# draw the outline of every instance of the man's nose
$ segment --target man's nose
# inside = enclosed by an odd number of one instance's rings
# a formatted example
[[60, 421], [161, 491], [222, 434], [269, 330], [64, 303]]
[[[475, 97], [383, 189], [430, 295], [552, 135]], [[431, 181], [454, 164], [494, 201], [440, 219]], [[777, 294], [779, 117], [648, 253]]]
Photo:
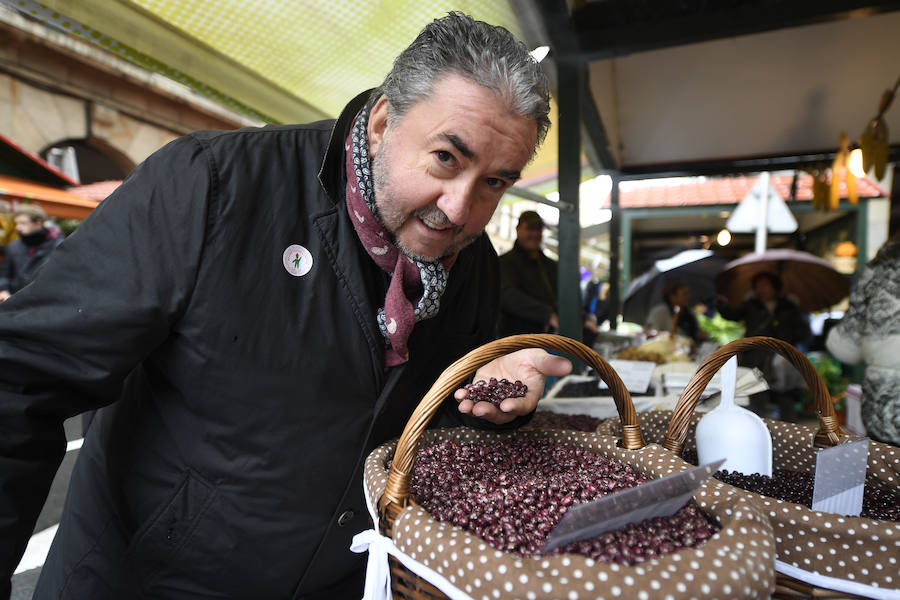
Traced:
[[462, 226], [466, 224], [473, 200], [474, 183], [469, 181], [456, 181], [448, 183], [442, 191], [442, 195], [438, 200], [437, 205], [456, 226]]

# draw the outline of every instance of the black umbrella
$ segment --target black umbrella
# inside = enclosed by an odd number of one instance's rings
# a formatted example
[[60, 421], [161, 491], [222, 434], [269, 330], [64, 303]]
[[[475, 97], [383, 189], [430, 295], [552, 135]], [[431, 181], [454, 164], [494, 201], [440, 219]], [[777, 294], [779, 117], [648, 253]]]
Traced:
[[727, 297], [730, 305], [738, 306], [752, 289], [752, 279], [757, 273], [768, 272], [780, 276], [783, 286], [783, 294], [796, 302], [801, 310], [808, 312], [824, 309], [836, 304], [848, 296], [850, 289], [850, 279], [836, 270], [830, 263], [810, 253], [787, 249], [774, 249], [759, 253], [750, 254], [729, 263], [716, 278], [716, 287], [719, 293]]
[[651, 309], [656, 305], [664, 301], [662, 291], [669, 282], [678, 281], [688, 286], [691, 291], [692, 302], [713, 302], [716, 296], [715, 277], [729, 260], [715, 255], [711, 250], [694, 249], [683, 251], [669, 258], [656, 261], [653, 267], [632, 281], [629, 286], [623, 302], [623, 320], [643, 324]]

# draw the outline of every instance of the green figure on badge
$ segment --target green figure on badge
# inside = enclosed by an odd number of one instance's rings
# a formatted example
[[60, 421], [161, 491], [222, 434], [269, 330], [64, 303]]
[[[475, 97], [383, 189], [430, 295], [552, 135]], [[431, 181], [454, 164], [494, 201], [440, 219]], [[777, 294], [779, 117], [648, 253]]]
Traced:
[[295, 257], [292, 261], [295, 268], [299, 268], [300, 264], [302, 260], [298, 252], [297, 254], [296, 252]]

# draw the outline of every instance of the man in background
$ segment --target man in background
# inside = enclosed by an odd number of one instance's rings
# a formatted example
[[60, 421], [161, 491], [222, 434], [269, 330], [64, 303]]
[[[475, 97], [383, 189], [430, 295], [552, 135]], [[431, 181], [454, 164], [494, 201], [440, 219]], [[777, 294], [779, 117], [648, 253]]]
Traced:
[[536, 333], [555, 333], [558, 329], [557, 299], [558, 273], [557, 262], [546, 256], [542, 250], [543, 220], [537, 212], [529, 210], [520, 214], [516, 230], [516, 240], [512, 249], [499, 257], [501, 286], [500, 291], [500, 316], [497, 329], [501, 336]]
[[[518, 334], [545, 333], [556, 333], [559, 327], [557, 307], [558, 289], [558, 263], [542, 252], [542, 239], [545, 223], [537, 212], [528, 209], [520, 214], [516, 230], [516, 239], [513, 249], [499, 258], [501, 287], [500, 292], [500, 314], [498, 324], [498, 333], [501, 337]], [[598, 330], [598, 321], [594, 315], [585, 313], [581, 340], [590, 346], [596, 337]]]
[[64, 237], [58, 228], [46, 226], [47, 215], [38, 205], [24, 204], [13, 210], [13, 219], [19, 237], [7, 246], [5, 259], [0, 262], [0, 302], [7, 300], [11, 295], [24, 287], [33, 280], [37, 271], [53, 251], [63, 241]]

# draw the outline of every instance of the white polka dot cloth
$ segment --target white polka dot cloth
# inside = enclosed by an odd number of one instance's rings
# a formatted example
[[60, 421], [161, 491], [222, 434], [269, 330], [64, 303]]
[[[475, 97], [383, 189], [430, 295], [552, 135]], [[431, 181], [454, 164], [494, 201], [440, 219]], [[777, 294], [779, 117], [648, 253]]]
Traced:
[[[777, 547], [777, 569], [795, 578], [828, 589], [834, 589], [871, 597], [900, 598], [900, 523], [856, 517], [845, 517], [811, 510], [807, 507], [722, 485], [752, 499], [765, 509], [773, 525]], [[775, 420], [763, 419], [773, 437], [773, 468], [814, 472], [816, 459], [813, 438], [817, 428]], [[880, 481], [895, 488], [900, 484], [900, 448], [872, 441], [869, 446], [867, 479]], [[641, 430], [646, 443], [663, 443], [672, 411], [651, 411], [639, 414]], [[621, 436], [621, 423], [616, 417], [600, 424], [598, 434]], [[695, 449], [695, 429], [701, 415], [694, 414], [689, 424], [684, 448]]]
[[[597, 562], [581, 555], [565, 554], [525, 558], [493, 549], [479, 538], [457, 527], [436, 521], [422, 508], [413, 505], [402, 511], [393, 526], [393, 541], [399, 552], [440, 575], [440, 581], [429, 581], [450, 596], [483, 599], [510, 598], [524, 599], [599, 598], [701, 598], [706, 599], [769, 598], [775, 587], [773, 531], [762, 510], [724, 486], [710, 480], [694, 497], [704, 511], [717, 519], [723, 529], [700, 548], [685, 550], [629, 567]], [[451, 440], [500, 440], [513, 435], [549, 438], [559, 442], [581, 446], [630, 463], [646, 475], [656, 478], [689, 468], [688, 464], [657, 445], [631, 451], [618, 448], [614, 438], [578, 431], [536, 430], [502, 434], [461, 428], [426, 431], [419, 445]], [[375, 506], [385, 487], [387, 476], [386, 461], [394, 452], [396, 441], [377, 448], [366, 461], [365, 486], [370, 505]]]

